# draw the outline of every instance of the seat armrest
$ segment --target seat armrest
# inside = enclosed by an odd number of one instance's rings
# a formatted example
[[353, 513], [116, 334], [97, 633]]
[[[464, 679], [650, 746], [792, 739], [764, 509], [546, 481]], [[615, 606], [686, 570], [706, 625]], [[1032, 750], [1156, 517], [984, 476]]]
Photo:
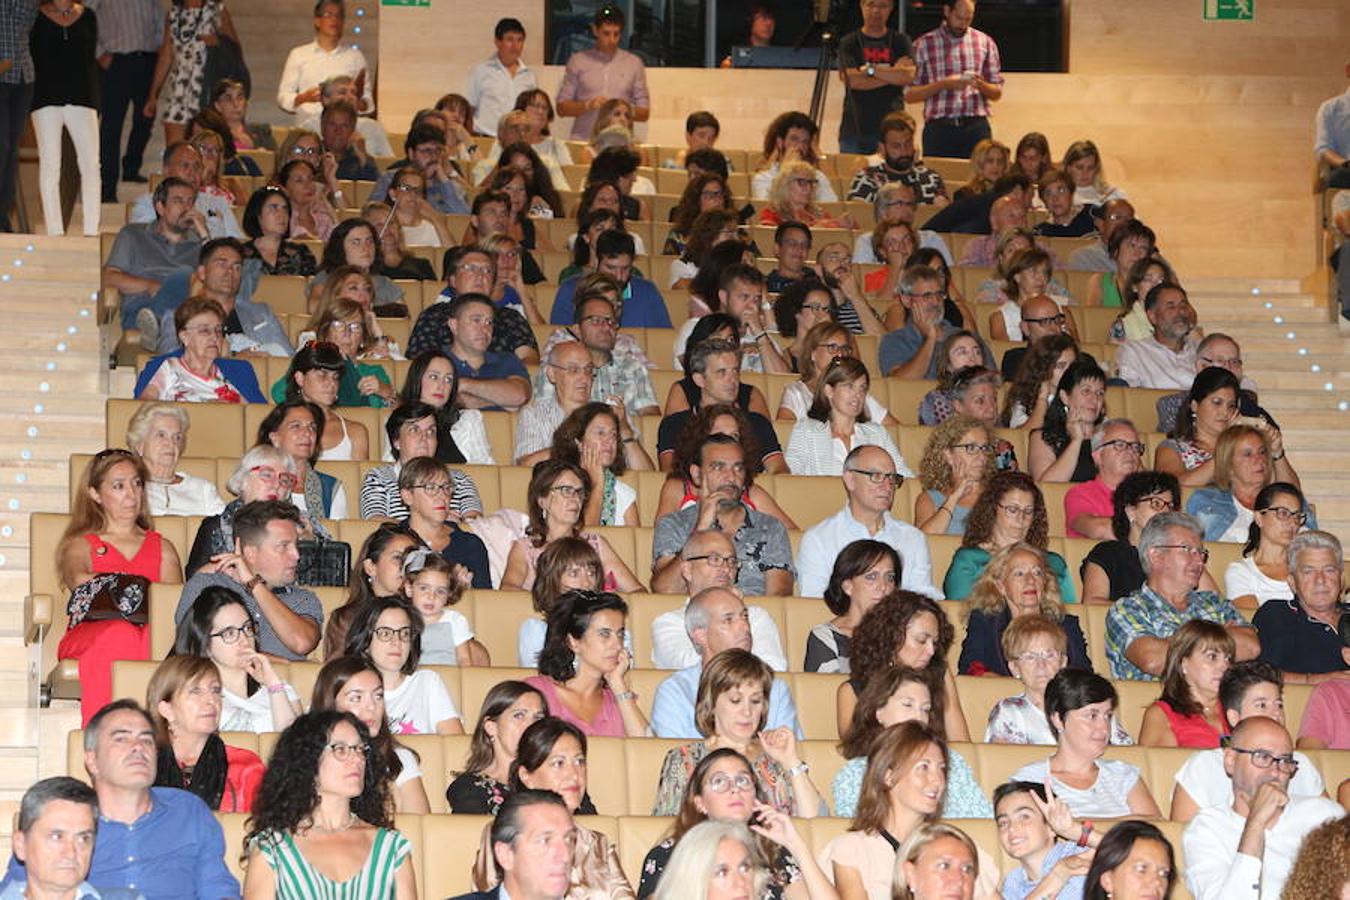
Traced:
[[39, 643], [42, 633], [51, 628], [53, 613], [53, 597], [49, 594], [31, 594], [26, 596], [24, 607], [24, 639], [26, 644]]

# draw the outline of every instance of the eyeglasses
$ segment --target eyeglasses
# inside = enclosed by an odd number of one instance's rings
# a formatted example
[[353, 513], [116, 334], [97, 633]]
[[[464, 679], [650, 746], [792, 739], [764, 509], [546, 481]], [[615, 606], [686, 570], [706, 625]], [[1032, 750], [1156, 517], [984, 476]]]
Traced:
[[717, 773], [710, 777], [706, 783], [706, 787], [712, 792], [718, 794], [725, 794], [733, 791], [740, 792], [746, 792], [753, 791], [754, 787], [753, 779], [748, 775], [743, 773], [731, 776], [721, 773]]
[[891, 473], [873, 470], [865, 470], [857, 468], [851, 468], [846, 471], [864, 476], [873, 484], [881, 484], [887, 481], [896, 488], [900, 487], [904, 479], [904, 475], [897, 473]]
[[617, 323], [613, 317], [600, 315], [589, 315], [581, 318], [581, 324], [596, 327], [616, 328]]
[[[926, 292], [913, 292], [904, 294], [914, 300], [920, 300], [939, 301], [945, 298], [945, 291], [928, 291]], [[901, 290], [900, 293], [906, 293]]]
[[373, 631], [375, 639], [383, 643], [393, 643], [396, 641], [402, 643], [411, 643], [412, 631], [411, 627], [407, 626], [396, 628], [385, 626], [378, 626]]
[[1160, 512], [1170, 511], [1175, 508], [1173, 502], [1170, 498], [1157, 495], [1151, 495], [1139, 498], [1135, 505], [1147, 504], [1154, 513]]
[[1250, 749], [1231, 746], [1227, 748], [1237, 753], [1250, 755], [1253, 766], [1260, 769], [1267, 769], [1274, 765], [1283, 773], [1292, 775], [1298, 770], [1300, 763], [1293, 754], [1281, 755], [1276, 755], [1262, 749]]
[[333, 742], [326, 745], [325, 749], [331, 753], [334, 759], [340, 762], [344, 762], [354, 757], [364, 761], [370, 750], [369, 744], [348, 744]]
[[317, 156], [319, 153], [319, 148], [315, 147], [303, 147], [298, 145], [291, 148], [292, 155], [301, 156]]
[[1199, 557], [1203, 561], [1207, 563], [1211, 555], [1207, 548], [1190, 545], [1155, 545], [1155, 549], [1169, 549], [1182, 551], [1191, 556]]
[[467, 272], [472, 274], [485, 275], [493, 275], [493, 268], [487, 264], [475, 263], [466, 263], [460, 265], [456, 271], [461, 272]]
[[852, 348], [849, 344], [840, 342], [823, 342], [817, 345], [817, 349], [824, 349], [830, 353], [836, 358], [843, 357], [853, 357]]
[[1285, 523], [1291, 520], [1295, 521], [1300, 526], [1305, 524], [1307, 520], [1307, 516], [1304, 512], [1292, 510], [1286, 508], [1271, 506], [1257, 511], [1264, 513], [1273, 513], [1281, 523]]
[[565, 485], [555, 485], [549, 489], [549, 493], [555, 493], [567, 499], [578, 498], [584, 498], [587, 492], [585, 488], [581, 486]]
[[413, 487], [422, 490], [430, 496], [443, 496], [448, 497], [452, 495], [453, 491], [453, 484], [449, 482], [442, 482], [438, 483], [422, 483], [414, 484]]
[[1024, 507], [1013, 504], [1003, 504], [1001, 503], [996, 505], [1011, 517], [1018, 518], [1032, 518], [1035, 514], [1035, 506], [1029, 506]]
[[986, 454], [993, 452], [995, 448], [993, 444], [987, 443], [962, 443], [953, 445], [951, 449], [956, 450], [960, 450], [970, 456]]
[[1015, 658], [1021, 663], [1025, 665], [1033, 665], [1037, 663], [1045, 663], [1050, 664], [1059, 660], [1062, 655], [1060, 651], [1056, 650], [1045, 650], [1041, 651], [1026, 651], [1017, 655]]
[[1141, 442], [1133, 442], [1120, 439], [1112, 439], [1114, 440], [1104, 441], [1099, 445], [1101, 449], [1111, 448], [1121, 450], [1127, 450], [1132, 451], [1135, 455], [1142, 456], [1145, 450], [1145, 445]]
[[228, 626], [217, 631], [209, 633], [209, 638], [219, 638], [224, 644], [232, 645], [238, 642], [241, 637], [253, 638], [257, 632], [257, 626], [251, 622], [240, 626]]
[[1243, 360], [1241, 357], [1225, 358], [1217, 358], [1200, 356], [1199, 361], [1208, 367], [1237, 368], [1243, 366]]
[[365, 328], [362, 322], [334, 322], [329, 325], [329, 330], [333, 332], [354, 334], [359, 333]]
[[[828, 313], [830, 308], [828, 304], [816, 303], [808, 303], [802, 305], [801, 309], [817, 313]], [[831, 346], [837, 347], [844, 346], [836, 343], [824, 346]]]
[[548, 363], [550, 367], [567, 373], [571, 375], [583, 375], [594, 376], [597, 368], [591, 364], [580, 366], [564, 366], [552, 363]]
[[599, 574], [599, 570], [593, 563], [574, 563], [565, 567], [563, 571], [564, 576], [570, 578], [596, 578]]
[[1023, 324], [1042, 325], [1048, 325], [1063, 324], [1065, 321], [1065, 317], [1062, 313], [1053, 316], [1036, 318], [1023, 317], [1021, 320]]
[[710, 567], [719, 569], [724, 568], [738, 569], [740, 565], [739, 559], [734, 555], [727, 555], [711, 553], [702, 555], [687, 557], [686, 561], [692, 562], [701, 561], [706, 561]]
[[274, 485], [288, 490], [294, 486], [297, 480], [295, 476], [289, 473], [281, 472], [262, 466], [256, 466], [249, 469], [250, 473], [258, 477], [265, 484]]
[[715, 189], [713, 190], [705, 190], [700, 193], [700, 198], [708, 200], [721, 199], [725, 196], [725, 192], [719, 189]]

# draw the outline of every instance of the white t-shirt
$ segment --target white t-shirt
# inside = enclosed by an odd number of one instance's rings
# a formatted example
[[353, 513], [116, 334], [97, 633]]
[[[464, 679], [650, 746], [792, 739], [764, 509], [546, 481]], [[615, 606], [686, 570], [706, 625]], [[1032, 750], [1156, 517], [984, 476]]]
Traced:
[[423, 220], [420, 224], [409, 226], [403, 226], [404, 246], [421, 246], [442, 247], [441, 239], [432, 222]]
[[446, 608], [442, 613], [438, 621], [425, 626], [422, 634], [420, 664], [425, 665], [457, 665], [456, 648], [474, 637], [474, 633], [466, 617], [454, 609]]
[[627, 512], [637, 500], [637, 491], [625, 482], [616, 479], [614, 483], [615, 497], [615, 525], [621, 525]]
[[1231, 599], [1247, 595], [1254, 595], [1259, 605], [1271, 599], [1293, 599], [1293, 592], [1287, 581], [1271, 579], [1262, 572], [1251, 557], [1245, 557], [1228, 565], [1225, 571], [1225, 596]]
[[699, 267], [693, 262], [681, 258], [675, 260], [671, 263], [668, 287], [673, 288], [676, 283], [682, 279], [687, 279], [691, 280], [698, 275]]
[[[1057, 778], [1053, 779], [1053, 790], [1069, 807], [1074, 816], [1081, 818], [1119, 818], [1132, 814], [1126, 797], [1141, 777], [1138, 767], [1124, 761], [1100, 759], [1096, 762], [1098, 776], [1094, 784], [1086, 789], [1077, 789], [1063, 783]], [[1014, 774], [1013, 779], [1039, 784], [1044, 783], [1048, 773], [1048, 760], [1041, 760], [1023, 767]]]
[[438, 721], [461, 717], [443, 682], [436, 673], [420, 668], [395, 688], [385, 692], [386, 713], [391, 734], [435, 734]]
[[[240, 732], [263, 733], [276, 731], [271, 706], [271, 695], [264, 685], [247, 698], [241, 697], [227, 690], [222, 690], [222, 709], [219, 730], [223, 732]], [[296, 703], [301, 702], [298, 694], [289, 683], [284, 684], [286, 697]]]
[[395, 753], [402, 766], [401, 770], [395, 781], [396, 786], [400, 786], [416, 778], [422, 777], [418, 757], [411, 749], [401, 746], [395, 746]]
[[[803, 381], [791, 382], [785, 389], [780, 404], [780, 408], [787, 408], [797, 420], [806, 419], [808, 411], [813, 401], [813, 394]], [[887, 409], [881, 404], [869, 393], [866, 399], [866, 408], [871, 421], [879, 423], [884, 421], [885, 416], [889, 414]]]
[[[1199, 809], [1215, 806], [1229, 807], [1233, 801], [1232, 783], [1223, 766], [1223, 748], [1214, 748], [1195, 751], [1175, 774], [1176, 784], [1185, 789]], [[1323, 778], [1309, 758], [1301, 752], [1294, 752], [1299, 767], [1289, 784], [1288, 794], [1292, 797], [1298, 796], [1315, 797], [1322, 795], [1324, 788]]]

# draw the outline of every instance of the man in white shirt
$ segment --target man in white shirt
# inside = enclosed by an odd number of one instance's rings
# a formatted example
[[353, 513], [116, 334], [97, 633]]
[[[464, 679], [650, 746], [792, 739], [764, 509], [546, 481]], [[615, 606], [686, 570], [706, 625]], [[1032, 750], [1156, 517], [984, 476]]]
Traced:
[[475, 131], [483, 135], [494, 135], [501, 116], [515, 108], [516, 99], [522, 92], [538, 88], [535, 73], [521, 60], [526, 34], [523, 24], [516, 18], [507, 17], [499, 20], [494, 29], [496, 52], [471, 70], [465, 95], [474, 110]]
[[[690, 597], [714, 587], [728, 588], [734, 585], [739, 564], [734, 545], [729, 537], [721, 531], [703, 530], [694, 533], [681, 551], [680, 573]], [[687, 600], [683, 607], [659, 615], [652, 623], [653, 662], [658, 669], [679, 669], [699, 663], [700, 655], [686, 626]], [[747, 606], [746, 610], [755, 654], [776, 671], [787, 671], [787, 663], [778, 629], [772, 617], [761, 606]]]
[[[357, 116], [356, 130], [365, 143], [365, 152], [378, 157], [393, 156], [394, 152], [384, 128], [376, 118], [368, 116]], [[360, 98], [355, 89], [355, 78], [349, 75], [339, 75], [324, 80], [320, 85], [320, 103], [323, 110], [342, 99], [357, 109]], [[317, 133], [321, 131], [321, 112], [301, 119], [297, 127]]]
[[1201, 810], [1182, 833], [1187, 886], [1197, 900], [1275, 900], [1279, 898], [1304, 837], [1321, 824], [1346, 814], [1339, 804], [1326, 798], [1291, 798], [1288, 785], [1299, 764], [1292, 752], [1293, 743], [1287, 731], [1275, 720], [1260, 716], [1242, 721], [1233, 732], [1224, 753], [1223, 767], [1232, 780], [1233, 798], [1232, 806], [1216, 806]]
[[[753, 635], [743, 601], [734, 588], [710, 588], [693, 596], [685, 609], [685, 627], [699, 654], [697, 662], [674, 673], [659, 684], [652, 702], [651, 728], [657, 737], [695, 740], [701, 736], [696, 723], [695, 708], [702, 667], [723, 651], [736, 650], [753, 653]], [[775, 677], [770, 690], [766, 728], [790, 727], [801, 740], [802, 734], [793, 700], [786, 684], [781, 678]]]
[[[170, 144], [164, 151], [162, 159], [162, 173], [164, 177], [175, 177], [191, 185], [196, 192], [194, 208], [203, 215], [207, 234], [206, 239], [229, 237], [242, 239], [243, 235], [231, 206], [221, 197], [200, 191], [204, 170], [203, 159], [196, 147], [184, 141]], [[128, 224], [153, 223], [157, 217], [152, 195], [148, 192], [135, 199], [128, 218]]]
[[545, 378], [553, 385], [554, 391], [547, 396], [534, 396], [518, 415], [514, 446], [517, 466], [531, 466], [549, 457], [555, 432], [567, 416], [590, 401], [591, 388], [595, 372], [588, 350], [580, 341], [569, 341], [555, 345], [543, 364]]
[[1150, 337], [1125, 342], [1116, 353], [1116, 376], [1129, 386], [1156, 389], [1189, 390], [1194, 379], [1199, 340], [1196, 335], [1197, 315], [1181, 285], [1162, 282], [1151, 288], [1145, 298], [1145, 312], [1154, 330]]
[[900, 588], [941, 600], [944, 595], [933, 585], [931, 556], [922, 531], [890, 515], [897, 489], [902, 480], [889, 454], [879, 446], [865, 445], [854, 448], [845, 458], [842, 477], [848, 497], [847, 505], [838, 513], [812, 527], [802, 536], [797, 561], [800, 578], [800, 592], [803, 596], [822, 597], [828, 583], [833, 563], [845, 546], [856, 540], [874, 539], [892, 546], [901, 557]]
[[[1261, 659], [1233, 663], [1223, 675], [1219, 689], [1219, 700], [1222, 712], [1231, 728], [1252, 717], [1263, 716], [1285, 726], [1285, 709], [1282, 694], [1283, 679], [1279, 671]], [[1233, 801], [1233, 786], [1223, 767], [1224, 751], [1221, 747], [1194, 751], [1175, 775], [1176, 785], [1172, 794], [1170, 820], [1188, 823], [1199, 810], [1213, 806], [1229, 806]], [[1299, 767], [1290, 780], [1288, 790], [1290, 797], [1319, 797], [1324, 793], [1324, 780], [1310, 759], [1304, 753], [1294, 752]]]
[[348, 75], [354, 79], [355, 105], [361, 115], [373, 115], [375, 106], [369, 67], [365, 56], [356, 45], [341, 45], [345, 20], [345, 11], [342, 0], [317, 0], [314, 9], [315, 41], [294, 48], [289, 52], [278, 87], [277, 102], [282, 109], [295, 114], [298, 120], [321, 113], [321, 86], [324, 81], [339, 75]]

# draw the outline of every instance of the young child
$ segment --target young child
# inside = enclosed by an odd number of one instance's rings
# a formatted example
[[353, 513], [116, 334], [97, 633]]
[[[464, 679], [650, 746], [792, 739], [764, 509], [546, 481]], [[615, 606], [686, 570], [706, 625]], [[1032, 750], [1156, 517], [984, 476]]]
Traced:
[[490, 666], [489, 652], [474, 636], [471, 626], [465, 616], [451, 607], [458, 603], [469, 583], [467, 570], [449, 562], [440, 555], [425, 549], [411, 550], [405, 555], [403, 590], [413, 608], [421, 617], [423, 626], [420, 664], [428, 665]]
[[1001, 888], [1002, 900], [1075, 900], [1082, 897], [1084, 881], [1093, 856], [1092, 850], [1100, 840], [1100, 835], [1089, 827], [1086, 831], [1080, 826], [1072, 840], [1059, 840], [1049, 820], [1053, 814], [1062, 827], [1071, 828], [1076, 825], [1062, 801], [1048, 802], [1045, 787], [1031, 782], [1009, 781], [995, 789], [993, 800], [998, 837], [1004, 852], [1021, 865], [1005, 875]]
[[[1047, 617], [1038, 614], [1015, 617], [1005, 630], [1001, 639], [1003, 652], [1011, 674], [1023, 684], [1025, 692], [998, 701], [990, 711], [984, 741], [994, 743], [1055, 745], [1056, 741], [1045, 713], [1045, 691], [1049, 681], [1067, 664], [1067, 638], [1062, 626]], [[1114, 745], [1130, 745], [1134, 742], [1117, 717], [1113, 716], [1110, 743]]]
[[[1283, 679], [1280, 671], [1261, 659], [1233, 663], [1225, 672], [1219, 684], [1219, 703], [1230, 732], [1242, 721], [1253, 716], [1264, 716], [1284, 725]], [[1222, 747], [1194, 752], [1176, 773], [1171, 808], [1171, 821], [1188, 823], [1198, 810], [1210, 806], [1232, 804], [1232, 782], [1223, 767], [1223, 751]], [[1287, 792], [1291, 798], [1322, 796], [1325, 787], [1323, 778], [1310, 758], [1300, 752], [1294, 752], [1300, 766], [1289, 781]]]

